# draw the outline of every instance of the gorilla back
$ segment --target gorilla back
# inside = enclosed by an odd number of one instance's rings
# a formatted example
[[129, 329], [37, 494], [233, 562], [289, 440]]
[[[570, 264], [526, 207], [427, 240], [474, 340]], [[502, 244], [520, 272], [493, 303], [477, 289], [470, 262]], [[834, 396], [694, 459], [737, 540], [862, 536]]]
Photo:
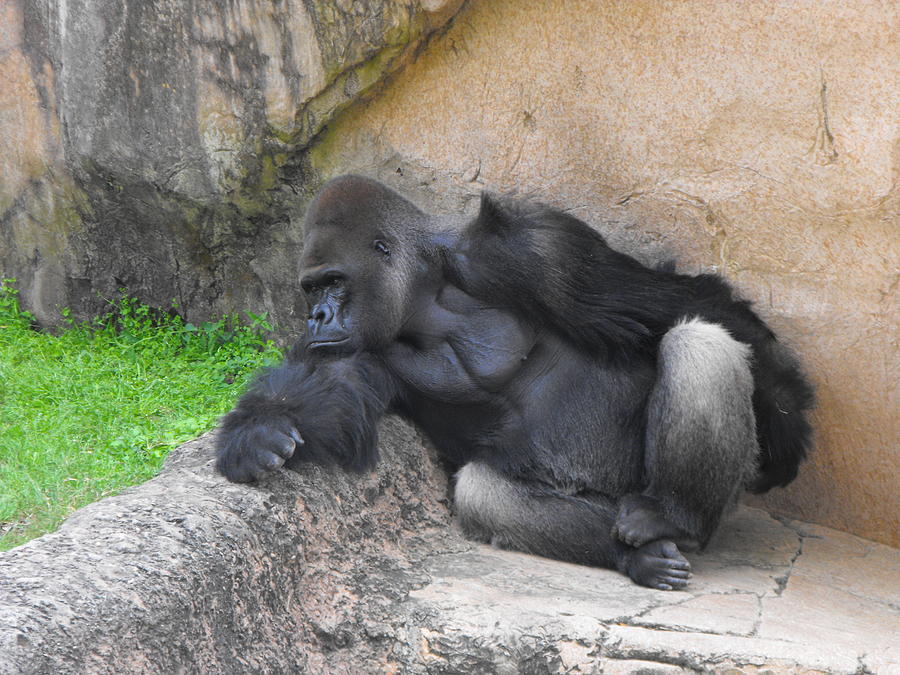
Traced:
[[232, 481], [254, 481], [284, 465], [293, 468], [305, 462], [334, 464], [353, 471], [367, 470], [377, 459], [377, 421], [386, 412], [397, 412], [417, 424], [456, 468], [454, 507], [464, 531], [475, 539], [555, 558], [619, 569], [638, 583], [660, 589], [684, 588], [691, 570], [680, 550], [704, 546], [743, 488], [762, 491], [791, 482], [810, 445], [810, 430], [806, 417], [814, 398], [795, 358], [723, 280], [710, 274], [693, 277], [648, 268], [609, 247], [601, 236], [578, 219], [544, 206], [484, 195], [479, 214], [463, 228], [427, 214], [375, 180], [345, 175], [326, 184], [307, 210], [300, 281], [310, 309], [306, 334], [281, 367], [263, 372], [221, 424], [217, 468]]

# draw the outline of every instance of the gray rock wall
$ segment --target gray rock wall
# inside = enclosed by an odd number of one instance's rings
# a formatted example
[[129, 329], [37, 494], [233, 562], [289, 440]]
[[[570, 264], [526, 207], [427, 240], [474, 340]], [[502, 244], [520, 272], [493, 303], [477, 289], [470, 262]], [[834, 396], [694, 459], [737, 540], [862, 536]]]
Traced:
[[759, 510], [743, 509], [726, 519], [705, 553], [689, 554], [695, 575], [684, 592], [662, 592], [639, 587], [617, 572], [568, 564], [465, 542], [449, 521], [447, 478], [412, 428], [392, 417], [381, 424], [381, 462], [376, 472], [359, 477], [309, 466], [298, 473], [283, 471], [259, 485], [235, 485], [212, 473], [213, 437], [209, 434], [174, 451], [158, 478], [76, 512], [58, 531], [0, 555], [0, 675], [92, 673], [407, 673], [414, 674], [503, 673], [752, 673], [888, 673], [900, 668], [900, 558], [894, 549], [821, 527], [775, 519]]
[[383, 78], [405, 64], [422, 42], [451, 18], [462, 0], [338, 2], [245, 0], [205, 1], [10, 0], [2, 7], [4, 31], [0, 45], [0, 144], [0, 273], [18, 278], [28, 307], [44, 322], [58, 320], [58, 307], [69, 306], [80, 317], [103, 307], [99, 294], [113, 295], [120, 286], [154, 305], [168, 306], [173, 297], [192, 318], [237, 309], [270, 310], [281, 326], [295, 327], [298, 233], [290, 218], [314, 187], [302, 156], [311, 139], [350, 102], [371, 95]]

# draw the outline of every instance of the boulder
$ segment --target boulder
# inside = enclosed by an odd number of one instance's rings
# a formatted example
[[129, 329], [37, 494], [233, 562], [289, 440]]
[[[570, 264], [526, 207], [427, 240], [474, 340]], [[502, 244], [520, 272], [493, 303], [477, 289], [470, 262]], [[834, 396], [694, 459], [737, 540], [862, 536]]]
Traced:
[[393, 417], [381, 424], [381, 461], [376, 471], [360, 477], [308, 465], [298, 472], [282, 471], [259, 485], [232, 485], [212, 471], [214, 433], [174, 450], [158, 478], [75, 512], [57, 531], [0, 555], [0, 670], [1, 674], [50, 673], [298, 672], [497, 673], [887, 672], [900, 667], [900, 560], [893, 549], [821, 527], [773, 518], [759, 510], [743, 508], [726, 521], [706, 552], [690, 555], [695, 575], [686, 592], [659, 592], [636, 586], [616, 572], [557, 562], [467, 542], [450, 523], [447, 475], [413, 428]]

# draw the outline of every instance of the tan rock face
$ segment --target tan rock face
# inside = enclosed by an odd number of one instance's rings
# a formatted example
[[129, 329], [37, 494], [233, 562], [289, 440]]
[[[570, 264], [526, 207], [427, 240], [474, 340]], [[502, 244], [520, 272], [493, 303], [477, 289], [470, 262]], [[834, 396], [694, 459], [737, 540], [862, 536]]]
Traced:
[[613, 244], [627, 250], [666, 251], [676, 255], [683, 271], [719, 271], [734, 282], [785, 340], [800, 352], [819, 390], [817, 451], [790, 489], [776, 491], [761, 501], [766, 507], [896, 545], [900, 544], [898, 361], [897, 263], [900, 246], [900, 28], [896, 12], [879, 2], [838, 3], [578, 2], [548, 4], [513, 1], [470, 4], [446, 35], [438, 40], [373, 103], [349, 111], [321, 142], [312, 159], [325, 175], [356, 169], [374, 174], [435, 206], [457, 210], [482, 188], [517, 191], [569, 209], [601, 228]]
[[46, 135], [40, 116], [38, 97], [25, 56], [21, 51], [21, 8], [11, 2], [0, 7], [0, 21], [5, 27], [0, 36], [0, 81], [3, 85], [0, 89], [0, 123], [5, 127], [15, 127], [25, 132], [16, 143], [4, 148], [0, 156], [0, 171], [4, 181], [0, 185], [0, 212], [7, 211], [15, 197], [22, 189], [33, 171], [45, 156], [43, 140]]
[[76, 278], [82, 276], [82, 267], [71, 255], [69, 237], [80, 229], [81, 220], [77, 210], [85, 205], [83, 193], [75, 186], [65, 166], [61, 128], [56, 105], [56, 83], [50, 62], [36, 49], [29, 51], [26, 42], [40, 40], [41, 36], [25, 30], [23, 2], [5, 2], [0, 7], [0, 276], [18, 276], [22, 266], [27, 265], [29, 283], [22, 286], [24, 297], [30, 308], [52, 306], [63, 296], [66, 281], [60, 269], [67, 267]]

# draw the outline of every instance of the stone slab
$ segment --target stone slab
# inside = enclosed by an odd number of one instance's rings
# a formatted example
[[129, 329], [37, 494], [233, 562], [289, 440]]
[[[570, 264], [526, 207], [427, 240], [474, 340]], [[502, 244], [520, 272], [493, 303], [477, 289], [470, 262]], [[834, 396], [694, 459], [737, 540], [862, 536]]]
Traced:
[[382, 461], [376, 472], [360, 477], [313, 467], [280, 473], [255, 486], [229, 484], [212, 470], [214, 433], [174, 450], [158, 478], [75, 512], [58, 531], [0, 555], [0, 675], [38, 674], [215, 672], [220, 673], [646, 673], [900, 673], [899, 551], [822, 527], [777, 518], [745, 506], [728, 518], [705, 552], [689, 555], [695, 575], [685, 592], [664, 592], [638, 587], [618, 573], [499, 550], [465, 541], [450, 520], [447, 477], [414, 429], [393, 417], [381, 426]]
[[[430, 616], [430, 626], [422, 635], [420, 656], [433, 672], [456, 672], [476, 666], [483, 672], [519, 672], [540, 663], [536, 672], [598, 673], [769, 672], [886, 673], [900, 671], [900, 612], [894, 598], [900, 589], [900, 551], [822, 527], [776, 519], [757, 509], [741, 508], [725, 525], [706, 553], [690, 554], [696, 575], [686, 592], [658, 592], [634, 586], [616, 572], [570, 565], [479, 545], [471, 551], [430, 559], [427, 569], [433, 581], [410, 595], [405, 605], [415, 607], [414, 614]], [[475, 662], [462, 660], [459, 655], [473, 653], [475, 644], [481, 657]]]

